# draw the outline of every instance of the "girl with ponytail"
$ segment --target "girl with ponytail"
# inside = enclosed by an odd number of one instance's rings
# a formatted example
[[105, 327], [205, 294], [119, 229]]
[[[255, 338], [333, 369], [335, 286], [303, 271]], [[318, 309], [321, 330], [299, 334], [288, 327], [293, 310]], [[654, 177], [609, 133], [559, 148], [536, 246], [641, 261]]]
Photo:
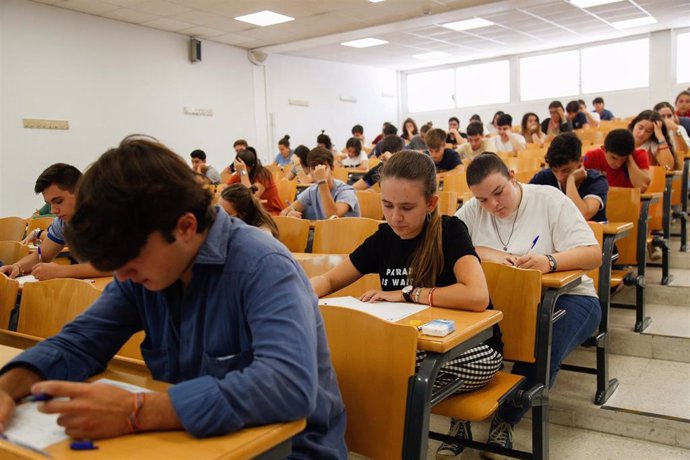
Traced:
[[[373, 301], [411, 302], [446, 308], [479, 311], [491, 308], [486, 280], [466, 226], [461, 220], [453, 216], [441, 216], [439, 211], [435, 165], [429, 155], [408, 150], [396, 153], [383, 166], [380, 182], [382, 207], [386, 222], [342, 263], [325, 274], [311, 279], [312, 286], [319, 297], [328, 295], [354, 282], [365, 274], [379, 273], [382, 289], [364, 293], [359, 300]], [[465, 382], [457, 392], [475, 391], [487, 384], [500, 368], [502, 361], [502, 347], [499, 328], [495, 326], [492, 338], [444, 365], [438, 380], [451, 380], [456, 376]], [[454, 455], [463, 448], [454, 444], [443, 444], [439, 449], [439, 455]], [[453, 420], [450, 431], [454, 437], [468, 422]], [[419, 352], [418, 363], [425, 357]]]

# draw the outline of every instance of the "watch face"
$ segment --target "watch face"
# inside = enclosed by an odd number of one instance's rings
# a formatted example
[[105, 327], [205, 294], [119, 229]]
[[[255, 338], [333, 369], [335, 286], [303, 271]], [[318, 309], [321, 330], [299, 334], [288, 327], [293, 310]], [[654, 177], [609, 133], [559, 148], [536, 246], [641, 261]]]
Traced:
[[402, 289], [402, 293], [403, 292], [407, 294], [408, 294], [413, 290], [413, 286], [409, 285], [407, 286], [406, 286]]

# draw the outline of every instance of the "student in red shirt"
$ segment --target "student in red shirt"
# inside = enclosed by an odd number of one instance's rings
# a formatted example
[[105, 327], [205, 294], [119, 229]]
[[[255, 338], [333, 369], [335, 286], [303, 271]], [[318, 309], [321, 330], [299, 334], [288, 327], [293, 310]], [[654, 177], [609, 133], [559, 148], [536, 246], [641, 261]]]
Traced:
[[603, 147], [596, 148], [587, 152], [584, 158], [584, 168], [598, 170], [606, 176], [610, 187], [638, 187], [644, 193], [652, 180], [649, 171], [649, 161], [647, 152], [642, 149], [635, 149], [635, 141], [631, 132], [625, 129], [615, 129], [610, 132], [605, 139]]
[[238, 153], [234, 163], [235, 172], [229, 180], [228, 185], [240, 183], [255, 190], [254, 195], [261, 200], [265, 200], [264, 207], [269, 214], [274, 215], [279, 215], [283, 207], [273, 175], [268, 169], [264, 168], [253, 149], [248, 149]]

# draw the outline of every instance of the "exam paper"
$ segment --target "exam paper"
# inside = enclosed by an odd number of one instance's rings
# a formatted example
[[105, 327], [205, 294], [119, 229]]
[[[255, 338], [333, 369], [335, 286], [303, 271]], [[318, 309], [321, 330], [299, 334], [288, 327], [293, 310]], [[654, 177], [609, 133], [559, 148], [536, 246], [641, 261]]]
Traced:
[[335, 306], [349, 308], [365, 312], [384, 320], [395, 322], [429, 308], [428, 306], [419, 304], [396, 302], [364, 302], [349, 296], [345, 297], [326, 298], [318, 300], [320, 305]]
[[19, 286], [23, 286], [25, 282], [36, 282], [40, 280], [36, 279], [33, 275], [23, 275], [25, 276], [20, 276], [16, 278], [15, 279], [19, 282]]

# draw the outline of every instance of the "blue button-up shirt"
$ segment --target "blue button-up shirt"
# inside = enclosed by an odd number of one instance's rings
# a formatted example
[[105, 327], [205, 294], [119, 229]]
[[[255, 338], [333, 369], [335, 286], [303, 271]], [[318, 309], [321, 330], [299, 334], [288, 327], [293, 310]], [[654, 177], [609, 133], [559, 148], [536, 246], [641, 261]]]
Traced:
[[46, 378], [79, 381], [103, 371], [112, 357], [133, 333], [143, 329], [147, 333], [140, 349], [153, 378], [174, 384], [168, 392], [178, 418], [189, 433], [200, 437], [224, 434], [252, 426], [307, 417], [307, 429], [293, 439], [293, 458], [345, 459], [347, 455], [344, 439], [346, 424], [344, 407], [331, 363], [322, 319], [308, 279], [284, 246], [270, 236], [220, 211], [194, 261], [192, 282], [183, 288], [180, 282], [160, 292], [152, 292], [130, 281], [110, 283], [96, 302], [58, 334], [21, 354], [2, 370], [21, 364], [31, 366]]

